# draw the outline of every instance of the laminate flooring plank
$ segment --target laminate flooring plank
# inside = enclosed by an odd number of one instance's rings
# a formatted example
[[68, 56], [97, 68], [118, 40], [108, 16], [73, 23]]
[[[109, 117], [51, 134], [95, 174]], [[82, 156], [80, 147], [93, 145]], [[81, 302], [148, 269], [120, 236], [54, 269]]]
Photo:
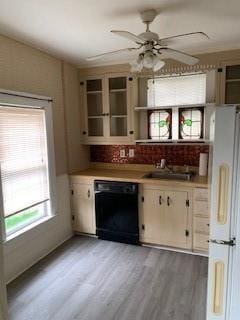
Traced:
[[207, 282], [208, 258], [153, 248], [137, 246], [101, 240], [80, 236], [75, 236], [8, 285], [8, 293], [10, 320], [205, 320], [206, 306]]

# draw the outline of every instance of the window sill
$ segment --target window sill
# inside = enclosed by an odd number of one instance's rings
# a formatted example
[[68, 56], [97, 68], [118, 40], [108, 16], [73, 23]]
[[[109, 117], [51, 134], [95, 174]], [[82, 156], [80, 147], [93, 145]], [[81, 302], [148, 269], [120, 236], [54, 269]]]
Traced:
[[50, 216], [44, 217], [25, 227], [20, 230], [19, 230], [8, 236], [7, 236], [5, 241], [4, 242], [6, 243], [22, 235], [32, 229], [38, 226], [51, 220], [56, 217], [56, 215], [52, 215]]

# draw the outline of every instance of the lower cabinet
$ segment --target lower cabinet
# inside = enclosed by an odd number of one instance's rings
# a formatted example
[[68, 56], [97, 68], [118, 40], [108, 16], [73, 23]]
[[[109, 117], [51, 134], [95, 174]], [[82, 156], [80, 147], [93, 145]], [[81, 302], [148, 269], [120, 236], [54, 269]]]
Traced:
[[195, 188], [193, 196], [193, 249], [195, 252], [208, 253], [209, 246], [210, 220], [209, 197], [209, 188]]
[[72, 211], [73, 227], [74, 231], [83, 233], [92, 234], [96, 234], [95, 221], [94, 195], [93, 184], [87, 184], [75, 183], [71, 185], [72, 202], [71, 200], [72, 206]]
[[192, 249], [192, 243], [191, 220], [190, 203], [191, 191], [168, 189], [152, 189], [146, 186], [147, 187], [143, 188], [140, 206], [140, 222], [141, 220], [140, 229], [141, 241], [143, 242], [186, 249]]
[[[177, 185], [139, 184], [139, 224], [140, 242], [156, 245], [173, 247], [207, 254], [208, 250], [209, 230], [209, 203], [208, 188], [194, 188]], [[94, 179], [83, 177], [71, 177], [71, 187], [73, 227], [74, 231], [89, 234], [96, 234], [95, 202], [94, 195]]]

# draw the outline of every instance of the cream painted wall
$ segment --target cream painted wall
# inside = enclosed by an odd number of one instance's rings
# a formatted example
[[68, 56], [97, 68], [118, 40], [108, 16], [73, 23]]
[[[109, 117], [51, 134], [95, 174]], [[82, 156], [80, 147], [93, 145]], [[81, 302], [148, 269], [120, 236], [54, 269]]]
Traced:
[[63, 174], [67, 172], [64, 118], [63, 86], [62, 85], [62, 62], [40, 51], [0, 35], [0, 88], [19, 91], [42, 95], [49, 96], [53, 99], [53, 118], [56, 162], [56, 168], [57, 174]]
[[68, 63], [63, 63], [63, 82], [64, 94], [65, 114], [66, 136], [67, 137], [68, 173], [72, 173], [87, 168], [89, 165], [89, 147], [82, 145], [81, 137], [82, 135], [81, 124], [83, 119], [81, 117], [82, 114], [80, 108], [79, 83], [79, 79], [78, 70], [72, 65]]
[[[6, 289], [4, 279], [1, 275], [5, 274], [4, 273], [3, 266], [4, 268], [3, 261], [3, 257], [4, 259], [3, 253], [2, 246], [0, 246], [0, 319], [2, 320], [6, 320], [7, 318], [7, 304]], [[0, 228], [0, 239], [2, 242], [1, 230]]]
[[57, 214], [49, 220], [31, 229], [19, 236], [7, 242], [5, 242], [4, 247], [5, 281], [9, 282], [31, 266], [66, 240], [72, 236], [72, 231], [70, 209], [70, 199], [69, 195], [70, 193], [68, 175], [61, 175], [57, 177]]
[[4, 243], [4, 250], [5, 280], [8, 282], [17, 276], [68, 238], [72, 236], [69, 189], [68, 172], [76, 171], [87, 166], [88, 162], [88, 148], [82, 148], [80, 142], [80, 132], [79, 123], [81, 114], [79, 108], [78, 71], [76, 67], [61, 61], [49, 55], [11, 39], [0, 35], [0, 88], [42, 95], [49, 96], [53, 99], [53, 116], [54, 138], [57, 178], [57, 196], [58, 208], [56, 216], [19, 236], [11, 240]]

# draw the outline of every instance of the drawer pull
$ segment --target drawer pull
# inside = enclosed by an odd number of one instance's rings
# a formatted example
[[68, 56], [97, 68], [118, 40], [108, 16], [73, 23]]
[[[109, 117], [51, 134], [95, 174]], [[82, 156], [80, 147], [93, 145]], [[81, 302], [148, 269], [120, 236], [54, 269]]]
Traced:
[[167, 200], [167, 205], [170, 206], [170, 197], [168, 195]]
[[160, 194], [159, 199], [159, 205], [162, 205], [162, 198]]

